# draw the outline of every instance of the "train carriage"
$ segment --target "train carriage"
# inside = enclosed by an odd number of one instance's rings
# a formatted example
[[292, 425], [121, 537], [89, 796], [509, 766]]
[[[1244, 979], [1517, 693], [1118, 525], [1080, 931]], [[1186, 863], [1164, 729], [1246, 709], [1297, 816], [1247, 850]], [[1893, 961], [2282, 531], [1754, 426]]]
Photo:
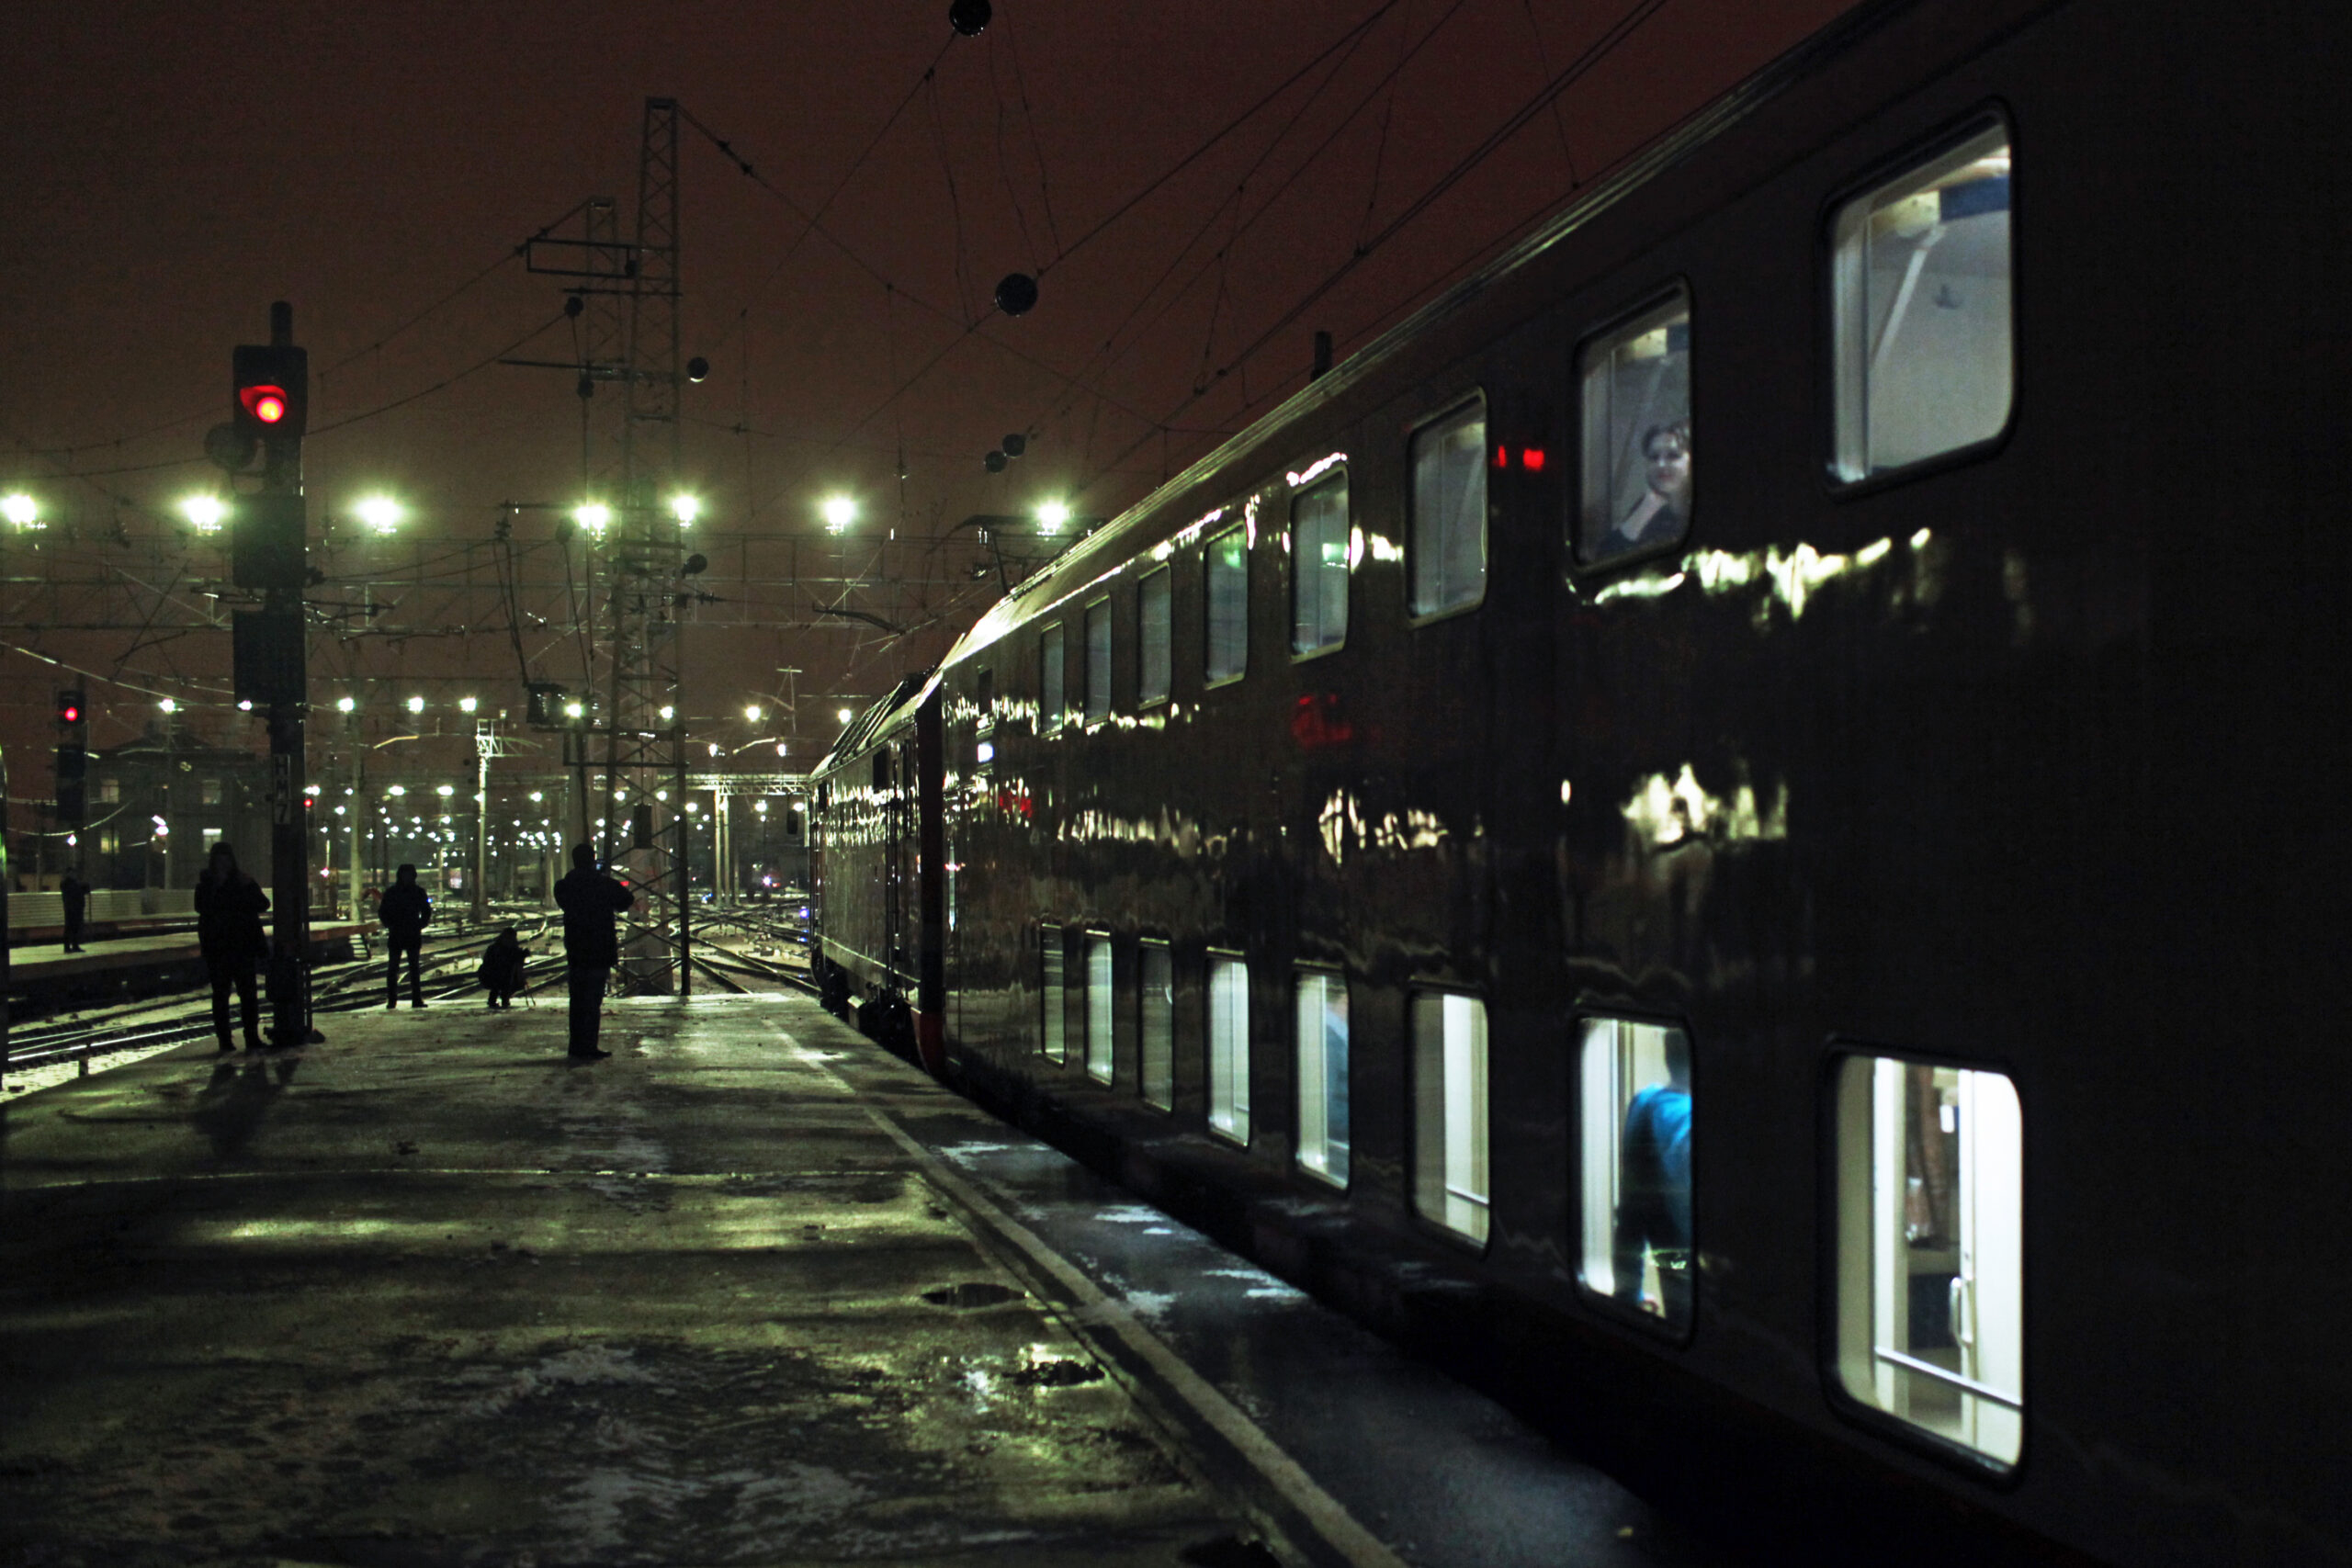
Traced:
[[[1505, 1385], [1648, 1488], [1730, 1506], [1801, 1499], [1839, 1550], [2189, 1562], [2352, 1557], [2340, 1468], [2352, 1366], [2335, 1345], [2352, 1269], [2331, 1237], [2352, 1160], [2338, 1132], [2342, 825], [2346, 387], [2344, 15], [2332, 7], [2009, 2], [1867, 6], [1665, 139], [1521, 245], [1020, 584], [928, 676], [869, 716], [826, 763], [823, 954], [867, 990], [911, 998], [942, 1071], [1229, 1224], [1243, 1246]], [[922, 908], [899, 954], [849, 934], [877, 915], [850, 858], [892, 872]], [[1408, 1306], [1369, 1302], [1347, 1250], [1468, 1287]]]

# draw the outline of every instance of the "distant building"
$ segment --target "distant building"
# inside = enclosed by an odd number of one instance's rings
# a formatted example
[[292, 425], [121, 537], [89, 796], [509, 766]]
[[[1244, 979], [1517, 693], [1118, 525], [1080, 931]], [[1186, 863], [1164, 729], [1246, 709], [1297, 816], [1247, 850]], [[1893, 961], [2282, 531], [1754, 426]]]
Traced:
[[62, 835], [51, 834], [43, 847], [45, 868], [53, 877], [73, 855], [95, 887], [193, 887], [212, 842], [224, 839], [234, 846], [246, 871], [266, 878], [269, 855], [268, 758], [262, 754], [173, 740], [153, 732], [138, 741], [92, 756], [88, 761], [85, 820], [77, 845], [65, 849]]

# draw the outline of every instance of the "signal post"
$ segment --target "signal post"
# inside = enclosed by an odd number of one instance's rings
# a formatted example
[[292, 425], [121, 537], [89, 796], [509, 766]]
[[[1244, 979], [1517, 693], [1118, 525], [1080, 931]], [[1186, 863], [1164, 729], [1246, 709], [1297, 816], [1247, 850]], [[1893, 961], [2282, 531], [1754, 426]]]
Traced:
[[307, 419], [307, 352], [293, 344], [291, 306], [282, 300], [271, 306], [271, 343], [239, 345], [233, 350], [232, 424], [212, 431], [206, 444], [215, 461], [232, 474], [249, 468], [257, 448], [261, 458], [260, 489], [239, 496], [232, 526], [232, 578], [236, 586], [262, 592], [262, 608], [233, 615], [235, 693], [267, 713], [270, 747], [272, 951], [268, 974], [273, 1043], [282, 1046], [317, 1042], [309, 1007], [309, 838], [304, 789], [307, 666], [303, 600], [308, 572], [301, 445]]

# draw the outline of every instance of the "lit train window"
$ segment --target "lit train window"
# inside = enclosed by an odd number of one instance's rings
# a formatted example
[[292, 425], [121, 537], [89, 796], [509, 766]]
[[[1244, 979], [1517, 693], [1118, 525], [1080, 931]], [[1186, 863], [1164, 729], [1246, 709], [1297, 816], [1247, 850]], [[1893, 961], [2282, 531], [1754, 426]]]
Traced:
[[1579, 1089], [1582, 1236], [1580, 1280], [1586, 1290], [1636, 1310], [1679, 1335], [1690, 1325], [1693, 1307], [1690, 1063], [1688, 1038], [1678, 1027], [1600, 1017], [1586, 1021], [1580, 1033]]
[[1415, 615], [1433, 615], [1475, 605], [1483, 598], [1486, 575], [1487, 533], [1486, 431], [1483, 402], [1472, 403], [1418, 431], [1411, 439], [1412, 498], [1409, 543], [1410, 609]]
[[1311, 970], [1298, 973], [1295, 993], [1295, 1031], [1298, 1096], [1297, 1164], [1311, 1174], [1343, 1188], [1349, 1180], [1350, 1127], [1349, 1064], [1350, 1026], [1347, 983], [1343, 975]]
[[1487, 1036], [1485, 1007], [1477, 998], [1450, 993], [1420, 993], [1412, 998], [1410, 1014], [1414, 1081], [1415, 1202], [1419, 1213], [1470, 1241], [1483, 1244], [1488, 1232], [1488, 1177]]
[[1112, 615], [1107, 599], [1087, 606], [1085, 613], [1084, 721], [1091, 725], [1108, 718], [1112, 708]]
[[2014, 1085], [2001, 1073], [1855, 1055], [1841, 1061], [1836, 1081], [1838, 1374], [1845, 1392], [1858, 1401], [2006, 1465], [2018, 1459], [2023, 1436], [2022, 1118]]
[[1065, 982], [1066, 951], [1062, 928], [1046, 924], [1040, 928], [1042, 1028], [1041, 1032], [1041, 1055], [1057, 1064], [1067, 1059], [1067, 1004]]
[[1349, 493], [1343, 471], [1296, 496], [1292, 507], [1293, 651], [1306, 654], [1342, 644], [1348, 628], [1350, 581], [1349, 540]]
[[1692, 503], [1692, 436], [1690, 375], [1690, 321], [1688, 292], [1679, 288], [1672, 296], [1583, 345], [1577, 357], [1582, 422], [1580, 499], [1577, 554], [1587, 563], [1681, 539], [1689, 531]]
[[1245, 961], [1236, 956], [1212, 953], [1208, 958], [1206, 1021], [1209, 1098], [1208, 1123], [1213, 1130], [1246, 1145], [1250, 1137], [1250, 1003], [1248, 969]]
[[1243, 528], [1235, 526], [1209, 540], [1204, 558], [1207, 621], [1204, 673], [1211, 683], [1239, 679], [1246, 671], [1248, 652], [1248, 543]]
[[1990, 439], [2005, 428], [2012, 403], [2010, 146], [2007, 127], [1996, 119], [1982, 125], [1962, 141], [1838, 208], [1832, 225], [1831, 285], [1835, 400], [1834, 476], [1850, 482]]
[[1089, 933], [1085, 938], [1085, 1067], [1089, 1076], [1106, 1084], [1114, 1079], [1113, 1021], [1114, 1005], [1113, 944], [1109, 934]]
[[1060, 728], [1066, 717], [1065, 655], [1063, 629], [1058, 625], [1043, 632], [1040, 641], [1040, 698], [1037, 726], [1039, 733], [1049, 733]]
[[1138, 705], [1148, 706], [1169, 700], [1172, 684], [1172, 653], [1171, 573], [1164, 566], [1141, 578], [1138, 586]]
[[1144, 1101], [1161, 1110], [1171, 1110], [1174, 1042], [1172, 956], [1167, 942], [1147, 939], [1138, 945], [1139, 1016], [1138, 1026], [1140, 1088]]

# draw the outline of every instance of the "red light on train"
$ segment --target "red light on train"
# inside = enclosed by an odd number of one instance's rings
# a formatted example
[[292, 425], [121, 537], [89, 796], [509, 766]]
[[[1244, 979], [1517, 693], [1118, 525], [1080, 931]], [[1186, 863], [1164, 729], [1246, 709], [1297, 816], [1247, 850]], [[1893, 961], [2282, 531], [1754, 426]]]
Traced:
[[239, 399], [246, 412], [258, 423], [266, 425], [277, 425], [285, 419], [288, 410], [287, 395], [282, 388], [272, 385], [256, 385], [239, 388]]
[[1546, 460], [1546, 455], [1544, 449], [1538, 447], [1530, 447], [1522, 450], [1521, 457], [1521, 465], [1524, 469], [1531, 472], [1539, 472], [1544, 469]]
[[1509, 450], [1507, 446], [1498, 445], [1494, 451], [1493, 467], [1498, 469], [1506, 469], [1509, 466]]

